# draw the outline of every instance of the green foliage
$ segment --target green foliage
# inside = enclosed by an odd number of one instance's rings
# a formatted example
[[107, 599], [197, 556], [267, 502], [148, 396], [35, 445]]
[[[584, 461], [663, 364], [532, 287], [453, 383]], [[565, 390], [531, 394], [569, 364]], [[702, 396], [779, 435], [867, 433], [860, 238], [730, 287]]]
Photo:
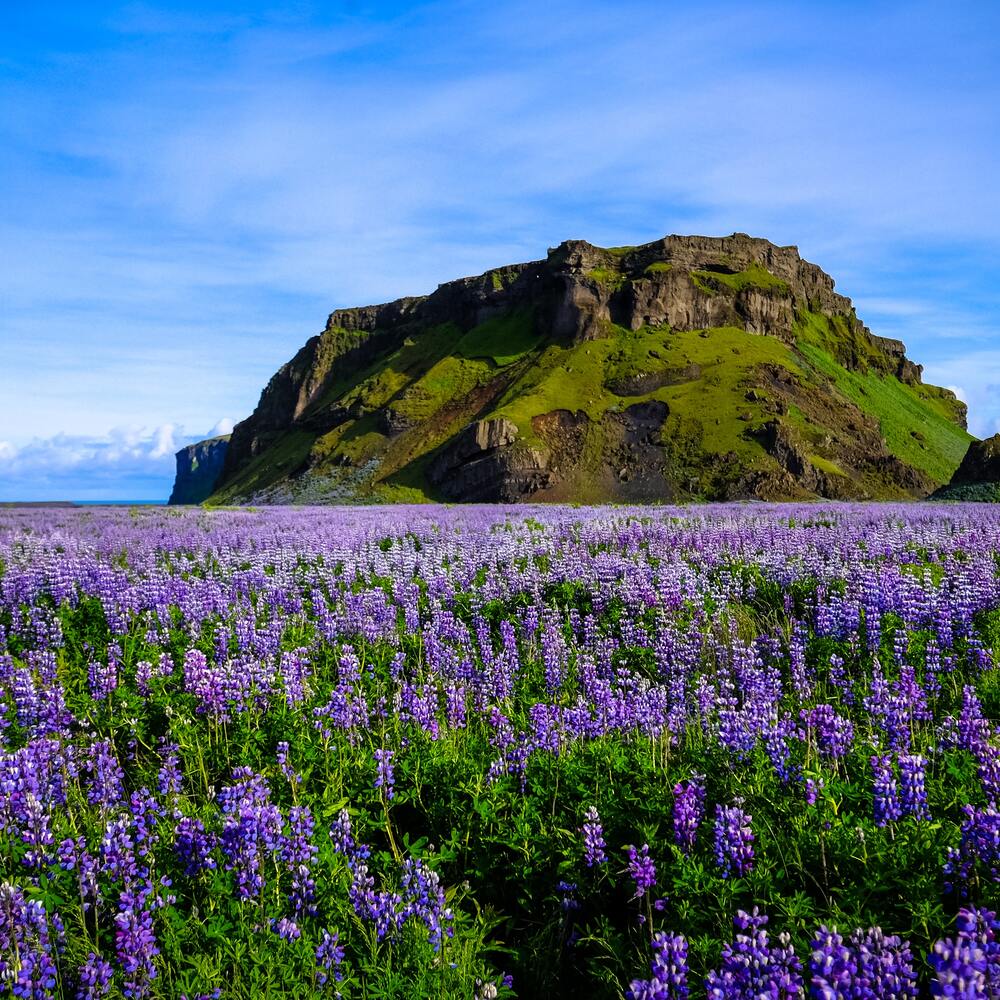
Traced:
[[629, 280], [626, 274], [620, 271], [602, 267], [596, 267], [586, 272], [586, 276], [592, 280], [610, 289], [615, 291], [624, 286]]
[[294, 427], [280, 435], [265, 449], [248, 462], [225, 487], [215, 492], [205, 503], [211, 506], [226, 504], [239, 501], [293, 473], [305, 464], [317, 435], [302, 428]]
[[[972, 436], [954, 421], [938, 397], [924, 391], [927, 387], [904, 384], [894, 376], [877, 370], [853, 371], [838, 363], [818, 341], [816, 329], [823, 319], [814, 316], [801, 325], [797, 348], [813, 371], [830, 381], [838, 392], [879, 421], [881, 432], [891, 452], [909, 464], [925, 472], [937, 483], [946, 483], [965, 455]], [[916, 428], [921, 437], [913, 435]]]
[[455, 346], [455, 353], [466, 358], [488, 358], [501, 367], [511, 364], [537, 348], [541, 340], [541, 335], [536, 325], [533, 310], [526, 308], [502, 316], [489, 319], [469, 331]]
[[695, 269], [690, 272], [691, 280], [702, 290], [710, 293], [732, 291], [738, 292], [750, 288], [772, 291], [781, 295], [789, 295], [788, 284], [755, 262], [744, 270], [736, 273], [728, 273]]

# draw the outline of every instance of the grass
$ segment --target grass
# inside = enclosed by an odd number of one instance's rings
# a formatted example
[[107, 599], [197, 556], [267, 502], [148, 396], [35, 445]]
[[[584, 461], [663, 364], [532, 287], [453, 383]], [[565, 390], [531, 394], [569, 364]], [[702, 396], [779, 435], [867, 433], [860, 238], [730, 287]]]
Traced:
[[[792, 351], [778, 340], [749, 334], [739, 328], [715, 328], [704, 338], [699, 331], [678, 332], [650, 327], [634, 332], [616, 326], [613, 337], [568, 348], [549, 347], [523, 379], [513, 384], [494, 412], [508, 417], [517, 425], [523, 439], [534, 444], [538, 437], [532, 429], [532, 417], [558, 409], [585, 412], [595, 422], [608, 410], [621, 407], [623, 401], [604, 386], [610, 371], [620, 375], [657, 365], [669, 370], [697, 363], [703, 371], [700, 380], [663, 387], [645, 395], [630, 398], [631, 403], [654, 398], [667, 402], [673, 415], [700, 424], [703, 450], [720, 454], [732, 451], [758, 455], [759, 445], [746, 439], [743, 432], [762, 417], [760, 404], [744, 400], [746, 381], [760, 364], [773, 363], [798, 371]], [[750, 422], [738, 419], [749, 413]], [[651, 358], [651, 349], [660, 357]]]
[[[951, 420], [940, 401], [920, 395], [920, 388], [901, 383], [896, 377], [870, 370], [864, 373], [848, 370], [820, 346], [810, 340], [808, 334], [800, 338], [797, 347], [803, 358], [815, 372], [829, 379], [838, 392], [879, 421], [880, 431], [891, 452], [907, 463], [924, 472], [939, 485], [947, 482], [965, 454], [972, 435]], [[922, 440], [911, 434], [915, 428], [922, 436]]]
[[613, 290], [617, 290], [623, 286], [629, 280], [626, 275], [619, 271], [607, 268], [597, 267], [586, 272], [586, 276], [598, 283]]
[[644, 275], [664, 274], [672, 270], [672, 263], [661, 261], [656, 261], [647, 266], [644, 270]]
[[246, 465], [235, 478], [207, 499], [205, 504], [214, 505], [235, 502], [290, 475], [306, 461], [316, 437], [314, 433], [294, 427], [279, 437]]
[[845, 476], [845, 472], [835, 463], [821, 456], [814, 454], [809, 454], [808, 458], [811, 464], [817, 469], [832, 475]]
[[324, 391], [322, 397], [309, 408], [311, 412], [342, 402], [347, 405], [358, 399], [365, 410], [383, 405], [404, 387], [439, 360], [452, 352], [456, 343], [464, 334], [455, 323], [446, 323], [424, 329], [405, 339], [401, 346], [387, 355], [383, 354], [361, 371], [345, 372]]
[[789, 294], [788, 284], [758, 264], [754, 263], [742, 271], [730, 274], [704, 270], [692, 270], [690, 274], [692, 280], [700, 289], [709, 293], [731, 291], [738, 292], [750, 288], [775, 291], [781, 294]]
[[491, 369], [485, 360], [448, 356], [440, 360], [424, 375], [412, 383], [393, 405], [394, 410], [412, 423], [428, 420], [442, 407], [451, 400], [471, 392], [490, 377]]
[[542, 337], [536, 327], [533, 309], [521, 309], [507, 315], [489, 319], [469, 331], [455, 344], [454, 353], [465, 358], [489, 358], [497, 365], [503, 367], [513, 363], [538, 347]]

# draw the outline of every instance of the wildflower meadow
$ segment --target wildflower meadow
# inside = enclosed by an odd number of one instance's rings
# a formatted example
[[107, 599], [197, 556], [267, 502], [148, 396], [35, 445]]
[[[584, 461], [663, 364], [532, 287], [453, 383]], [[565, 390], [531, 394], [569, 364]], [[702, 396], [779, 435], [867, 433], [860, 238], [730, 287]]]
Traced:
[[0, 509], [0, 997], [135, 998], [674, 998], [1000, 996], [1000, 577], [1000, 510], [989, 505], [922, 504], [555, 508]]

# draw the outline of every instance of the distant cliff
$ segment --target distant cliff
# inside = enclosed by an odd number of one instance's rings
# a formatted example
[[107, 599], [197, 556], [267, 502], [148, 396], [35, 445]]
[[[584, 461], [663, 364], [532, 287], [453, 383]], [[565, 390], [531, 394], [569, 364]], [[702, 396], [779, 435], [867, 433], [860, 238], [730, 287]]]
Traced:
[[322, 334], [313, 338], [270, 379], [253, 414], [236, 426], [213, 499], [219, 502], [369, 502], [383, 500], [517, 501], [522, 499], [584, 502], [705, 499], [923, 497], [949, 479], [968, 447], [964, 405], [947, 390], [925, 384], [901, 342], [873, 335], [823, 269], [802, 259], [797, 250], [736, 233], [730, 237], [672, 236], [641, 246], [603, 249], [582, 241], [565, 241], [540, 261], [511, 265], [441, 285], [431, 295], [333, 312]]
[[223, 469], [226, 452], [229, 445], [230, 435], [225, 435], [201, 441], [183, 448], [176, 453], [176, 474], [173, 489], [168, 502], [171, 505], [184, 505], [199, 504], [210, 496]]

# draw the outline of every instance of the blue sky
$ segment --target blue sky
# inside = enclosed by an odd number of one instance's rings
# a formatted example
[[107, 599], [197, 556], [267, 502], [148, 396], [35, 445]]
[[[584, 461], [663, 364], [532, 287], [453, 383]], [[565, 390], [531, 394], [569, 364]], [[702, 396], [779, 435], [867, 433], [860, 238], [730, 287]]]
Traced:
[[244, 3], [89, 3], [3, 4], [0, 23], [0, 498], [161, 498], [170, 491], [174, 448], [248, 415], [269, 375], [320, 328], [331, 309], [430, 291], [437, 283], [496, 265], [543, 256], [547, 247], [576, 236], [605, 246], [643, 242], [670, 233], [750, 233], [798, 248], [832, 274], [874, 332], [903, 339], [930, 381], [957, 387], [970, 404], [970, 427], [981, 436], [1000, 429], [1000, 6], [992, 3], [745, 3], [606, 2]]

